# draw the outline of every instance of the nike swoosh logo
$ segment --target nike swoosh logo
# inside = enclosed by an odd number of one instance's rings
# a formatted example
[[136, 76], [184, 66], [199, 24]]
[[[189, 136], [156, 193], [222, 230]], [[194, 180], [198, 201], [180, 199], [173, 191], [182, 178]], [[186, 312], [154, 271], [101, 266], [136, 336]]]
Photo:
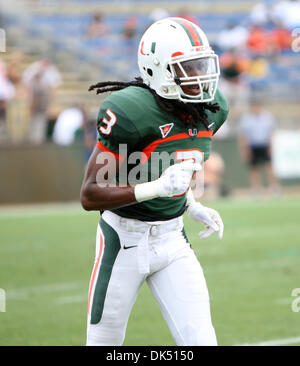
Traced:
[[127, 250], [125, 249], [129, 249], [134, 247], [137, 247], [137, 245], [129, 246], [125, 246], [124, 244], [123, 249]]

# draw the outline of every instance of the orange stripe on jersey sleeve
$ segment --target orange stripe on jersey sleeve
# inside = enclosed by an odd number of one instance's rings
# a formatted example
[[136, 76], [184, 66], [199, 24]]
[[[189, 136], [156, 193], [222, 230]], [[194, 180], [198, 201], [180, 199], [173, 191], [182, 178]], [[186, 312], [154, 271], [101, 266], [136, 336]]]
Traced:
[[125, 157], [125, 156], [119, 154], [111, 150], [104, 145], [103, 145], [99, 140], [96, 145], [99, 149], [105, 152], [108, 152], [114, 155], [115, 159], [119, 160], [120, 161], [124, 161]]

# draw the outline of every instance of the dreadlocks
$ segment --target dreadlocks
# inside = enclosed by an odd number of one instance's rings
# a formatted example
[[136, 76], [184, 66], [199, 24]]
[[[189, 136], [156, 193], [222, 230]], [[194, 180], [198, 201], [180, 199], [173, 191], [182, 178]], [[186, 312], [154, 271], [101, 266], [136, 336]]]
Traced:
[[90, 86], [88, 90], [91, 91], [97, 89], [96, 93], [98, 94], [106, 92], [118, 91], [130, 86], [136, 86], [141, 87], [150, 91], [154, 97], [157, 104], [166, 112], [170, 114], [174, 114], [178, 116], [185, 121], [187, 125], [197, 126], [199, 122], [203, 124], [208, 131], [208, 128], [209, 123], [207, 117], [206, 110], [216, 113], [220, 108], [217, 103], [196, 103], [198, 104], [190, 103], [184, 103], [180, 101], [174, 100], [170, 100], [160, 97], [155, 91], [145, 84], [143, 82], [142, 78], [138, 77], [133, 81], [127, 82], [114, 81], [100, 82], [96, 84]]

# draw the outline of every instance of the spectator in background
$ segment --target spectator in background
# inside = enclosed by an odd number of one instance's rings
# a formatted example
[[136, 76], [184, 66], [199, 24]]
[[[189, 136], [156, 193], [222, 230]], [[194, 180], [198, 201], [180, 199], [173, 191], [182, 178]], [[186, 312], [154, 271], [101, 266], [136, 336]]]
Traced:
[[[29, 118], [29, 111], [28, 98], [25, 87], [22, 83], [22, 67], [23, 55], [20, 51], [15, 51], [9, 55], [6, 66], [6, 70], [7, 78], [13, 86], [14, 90], [14, 97], [7, 101], [6, 106], [6, 124], [8, 132], [9, 138], [10, 143], [18, 143], [22, 141], [26, 136]], [[0, 132], [2, 138], [6, 135]]]
[[[24, 55], [20, 52], [16, 51], [12, 53], [9, 61], [6, 68], [7, 70], [7, 76], [8, 78], [14, 86], [16, 91], [15, 97], [13, 101], [14, 106], [16, 106], [20, 102], [25, 105], [27, 97], [26, 89], [22, 82], [22, 69], [23, 59]], [[26, 109], [28, 109], [28, 106], [26, 106]], [[20, 119], [19, 122], [21, 122]], [[25, 125], [25, 120], [24, 123]]]
[[10, 81], [13, 83], [15, 87], [18, 87], [21, 82], [22, 73], [21, 72], [21, 67], [23, 55], [22, 54], [18, 52], [14, 52], [11, 56], [11, 60], [7, 63], [7, 68], [6, 66], [7, 71], [7, 75]]
[[97, 110], [95, 114], [91, 114], [89, 118], [86, 119], [84, 124], [83, 131], [84, 135], [83, 139], [85, 151], [85, 161], [87, 162], [94, 148], [97, 141], [97, 129], [95, 128], [95, 124], [97, 120]]
[[223, 31], [221, 31], [216, 41], [218, 46], [221, 50], [226, 51], [233, 49], [238, 49], [243, 50], [245, 47], [248, 37], [248, 30], [243, 26], [239, 24], [233, 22], [229, 22]]
[[257, 99], [252, 99], [250, 106], [250, 111], [243, 116], [238, 127], [239, 143], [240, 152], [243, 159], [250, 169], [249, 174], [251, 189], [254, 196], [258, 196], [262, 193], [263, 187], [261, 173], [259, 168], [263, 168], [266, 173], [270, 190], [273, 195], [279, 195], [280, 191], [279, 183], [275, 175], [274, 175], [271, 162], [272, 156], [271, 148], [272, 136], [275, 129], [275, 121], [273, 116], [270, 112], [263, 109], [261, 102]]
[[220, 63], [223, 77], [227, 80], [233, 83], [238, 83], [240, 79], [241, 75], [249, 69], [250, 61], [245, 54], [241, 53], [234, 49], [232, 49], [227, 52], [223, 53], [220, 58]]
[[248, 37], [247, 42], [247, 48], [252, 54], [257, 55], [265, 55], [269, 53], [268, 33], [267, 32], [262, 25], [255, 24], [251, 26]]
[[168, 11], [162, 8], [156, 8], [150, 13], [149, 18], [149, 25], [159, 20], [169, 17], [170, 15]]
[[135, 60], [132, 56], [136, 51], [138, 44], [139, 40], [137, 36], [138, 34], [138, 26], [139, 22], [138, 18], [134, 16], [129, 16], [131, 17], [126, 18], [124, 22], [123, 29], [121, 36], [121, 46], [122, 48], [117, 51], [122, 53], [123, 57], [125, 57], [127, 61], [127, 66], [126, 74], [132, 76], [130, 77], [135, 77], [136, 73], [136, 65]]
[[281, 22], [277, 22], [276, 27], [270, 31], [269, 36], [269, 40], [272, 50], [272, 54], [277, 54], [287, 50], [291, 49], [291, 46], [292, 38], [290, 30], [286, 29]]
[[79, 131], [83, 129], [85, 122], [85, 112], [83, 108], [79, 105], [75, 105], [66, 109], [60, 113], [57, 119], [54, 127], [53, 136], [53, 140], [57, 145], [68, 146], [75, 142], [76, 136]]
[[138, 18], [133, 16], [129, 16], [125, 21], [122, 34], [124, 39], [129, 41], [135, 38], [137, 34], [138, 24]]
[[199, 200], [206, 200], [215, 199], [221, 196], [226, 196], [229, 194], [229, 190], [225, 185], [223, 179], [224, 178], [225, 166], [224, 160], [220, 154], [214, 151], [212, 151], [208, 160], [204, 164], [204, 169], [196, 173], [195, 180], [198, 181], [198, 184], [193, 183], [191, 187], [195, 198]]
[[283, 26], [283, 27], [287, 29], [292, 30], [295, 28], [300, 27], [300, 1], [298, 0], [289, 0], [285, 1], [281, 1], [274, 6], [272, 10], [271, 15], [273, 22], [276, 23], [280, 22]]
[[61, 82], [61, 75], [55, 66], [47, 59], [43, 59], [36, 62], [31, 65], [24, 71], [22, 80], [28, 92], [31, 116], [31, 118], [29, 129], [29, 136], [28, 136], [30, 143], [39, 144], [44, 142], [46, 138], [47, 121], [48, 115], [48, 110], [54, 98], [54, 90], [58, 87]]
[[48, 115], [47, 125], [46, 138], [47, 141], [52, 141], [53, 139], [53, 134], [55, 125], [58, 117], [61, 111], [61, 109], [56, 105], [52, 105], [49, 110]]
[[160, 20], [168, 17], [171, 16], [169, 12], [166, 9], [162, 8], [155, 8], [150, 12], [149, 17], [149, 18], [146, 24], [145, 30], [153, 23]]
[[262, 2], [255, 4], [250, 13], [249, 16], [251, 24], [261, 25], [262, 26], [266, 26], [270, 21], [270, 10], [267, 5], [263, 2]]
[[255, 56], [273, 56], [286, 50], [290, 49], [292, 37], [291, 36], [291, 32], [283, 26], [283, 24], [277, 21], [274, 28], [268, 31], [262, 26], [257, 24], [252, 26], [250, 30], [249, 35], [247, 42], [247, 49]]
[[204, 195], [204, 199], [215, 199], [228, 193], [224, 186], [223, 182], [223, 178], [225, 167], [224, 161], [220, 154], [216, 152], [212, 151], [209, 158], [204, 165], [204, 188], [205, 186]]
[[248, 77], [249, 83], [251, 86], [252, 91], [256, 90], [263, 89], [266, 78], [269, 72], [269, 63], [267, 58], [261, 55], [255, 55], [252, 59], [249, 68], [248, 73]]
[[8, 139], [7, 123], [6, 119], [7, 109], [8, 102], [14, 98], [16, 90], [13, 84], [10, 80], [7, 74], [7, 72], [5, 64], [1, 61], [0, 62], [0, 142], [6, 142]]
[[231, 49], [221, 55], [220, 60], [220, 65], [222, 78], [220, 80], [220, 87], [226, 96], [228, 100], [229, 106], [234, 106], [236, 110], [239, 115], [244, 111], [247, 106], [248, 102], [249, 90], [247, 82], [245, 75], [249, 70], [250, 65], [251, 61], [245, 54], [234, 49]]
[[97, 13], [92, 16], [92, 19], [88, 27], [87, 32], [87, 38], [90, 39], [95, 39], [103, 37], [108, 35], [109, 27], [104, 23], [103, 19], [103, 15], [101, 13]]

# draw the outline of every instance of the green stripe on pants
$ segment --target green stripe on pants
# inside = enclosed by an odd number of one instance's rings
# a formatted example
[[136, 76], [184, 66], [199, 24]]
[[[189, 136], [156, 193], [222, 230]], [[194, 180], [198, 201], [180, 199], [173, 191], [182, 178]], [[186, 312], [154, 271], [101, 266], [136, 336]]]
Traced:
[[121, 247], [119, 237], [116, 231], [101, 218], [100, 222], [100, 226], [104, 237], [105, 244], [103, 256], [101, 264], [98, 275], [97, 281], [94, 292], [91, 315], [91, 324], [96, 324], [100, 322], [102, 316], [105, 298], [114, 263]]

